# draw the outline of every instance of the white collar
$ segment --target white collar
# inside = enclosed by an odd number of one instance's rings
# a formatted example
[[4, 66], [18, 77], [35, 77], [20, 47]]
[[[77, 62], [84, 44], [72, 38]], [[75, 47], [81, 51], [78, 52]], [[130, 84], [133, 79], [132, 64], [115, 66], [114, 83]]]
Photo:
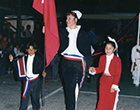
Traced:
[[67, 27], [66, 28], [68, 32], [76, 30], [79, 30], [81, 27], [81, 25], [76, 25], [78, 26], [74, 29], [69, 29], [71, 28]]
[[32, 58], [36, 55], [34, 53], [31, 57], [28, 53], [28, 57], [31, 58]]
[[107, 54], [106, 56], [107, 58], [112, 59], [113, 59], [114, 53], [112, 53], [112, 54], [108, 56]]

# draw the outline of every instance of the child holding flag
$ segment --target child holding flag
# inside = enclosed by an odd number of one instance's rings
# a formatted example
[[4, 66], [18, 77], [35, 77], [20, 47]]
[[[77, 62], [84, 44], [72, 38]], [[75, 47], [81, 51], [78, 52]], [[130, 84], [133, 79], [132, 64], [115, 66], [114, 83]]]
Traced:
[[[37, 50], [37, 47], [35, 43], [31, 42], [29, 42], [26, 47], [26, 50], [28, 54], [25, 55], [16, 62], [18, 63], [14, 62], [13, 60], [13, 56], [11, 55], [9, 55], [10, 62], [11, 60], [14, 66], [15, 65], [17, 72], [20, 73], [22, 73], [18, 75], [22, 77], [22, 75], [25, 76], [25, 78], [23, 80], [23, 89], [24, 89], [22, 97], [21, 105], [20, 110], [27, 110], [29, 98], [31, 95], [32, 107], [33, 105], [33, 110], [39, 110], [40, 106], [39, 100], [39, 96], [41, 84], [39, 76], [41, 74], [43, 74], [44, 78], [46, 76], [46, 72], [43, 72], [43, 63], [40, 57], [35, 54]], [[22, 72], [24, 71], [24, 75], [23, 74]], [[17, 64], [17, 67], [16, 65]]]

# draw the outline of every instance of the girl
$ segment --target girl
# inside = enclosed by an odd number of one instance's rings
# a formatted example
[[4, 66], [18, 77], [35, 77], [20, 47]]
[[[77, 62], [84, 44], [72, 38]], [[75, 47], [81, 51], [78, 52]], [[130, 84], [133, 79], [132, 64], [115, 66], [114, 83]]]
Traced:
[[95, 110], [116, 110], [116, 106], [118, 99], [118, 92], [120, 91], [118, 87], [119, 79], [120, 81], [121, 71], [121, 62], [120, 58], [114, 55], [115, 50], [116, 52], [115, 43], [110, 41], [106, 43], [105, 50], [106, 55], [102, 55], [100, 58], [99, 62], [99, 66], [97, 68], [91, 67], [89, 69], [89, 73], [92, 75], [100, 73], [103, 73], [100, 80], [99, 97], [99, 101], [97, 107], [97, 109]]

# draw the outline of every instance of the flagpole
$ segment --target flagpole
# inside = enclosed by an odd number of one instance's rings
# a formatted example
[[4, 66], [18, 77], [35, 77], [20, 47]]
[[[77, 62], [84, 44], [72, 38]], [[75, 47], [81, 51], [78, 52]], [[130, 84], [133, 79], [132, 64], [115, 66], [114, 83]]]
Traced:
[[[44, 96], [45, 92], [45, 77], [43, 77], [43, 78], [42, 82], [43, 80], [42, 85], [42, 106], [46, 105], [45, 104], [45, 96], [44, 98], [45, 94]], [[44, 33], [44, 72], [45, 70], [45, 66], [46, 68], [45, 61], [46, 61], [45, 58], [46, 58], [45, 55], [46, 51], [45, 53], [45, 22], [44, 24], [42, 32]], [[44, 20], [44, 5], [43, 6], [43, 22]], [[45, 0], [42, 0], [42, 4], [44, 4], [44, 1]]]
[[[33, 8], [35, 9], [43, 15], [45, 27], [45, 52], [44, 50], [45, 54], [44, 56], [45, 58], [43, 59], [46, 59], [46, 64], [48, 65], [45, 65], [45, 67], [48, 66], [56, 54], [59, 48], [59, 36], [57, 22], [56, 10], [55, 5], [55, 0], [32, 0], [34, 1], [33, 4]], [[43, 77], [43, 79], [43, 86], [46, 84], [44, 84], [45, 80]], [[44, 90], [44, 89], [42, 86], [43, 92]], [[44, 102], [43, 103], [44, 105]]]
[[[44, 96], [45, 92], [45, 77], [43, 75], [42, 84], [41, 97], [42, 101], [41, 99], [42, 103], [42, 108], [45, 104], [45, 96], [44, 98], [45, 94]], [[44, 24], [42, 31], [44, 34], [44, 73], [45, 71], [45, 60], [46, 62], [45, 57], [45, 26]], [[43, 14], [42, 12], [43, 15], [43, 19], [44, 17], [44, 5], [43, 6]], [[42, 0], [42, 2], [40, 3], [44, 4], [44, 2], [44, 0]], [[44, 19], [43, 20], [44, 22]]]
[[[44, 96], [45, 92], [45, 77], [43, 75], [42, 83], [41, 88], [42, 86], [41, 93], [41, 97], [42, 101], [41, 99], [42, 103], [42, 108], [45, 104], [45, 96], [44, 98], [45, 94]], [[45, 71], [45, 60], [46, 62], [45, 57], [45, 38], [44, 41], [44, 73]]]

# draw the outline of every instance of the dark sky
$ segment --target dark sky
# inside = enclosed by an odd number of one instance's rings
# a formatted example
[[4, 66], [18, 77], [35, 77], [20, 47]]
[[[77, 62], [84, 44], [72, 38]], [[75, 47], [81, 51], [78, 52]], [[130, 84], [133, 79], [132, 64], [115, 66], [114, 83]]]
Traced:
[[[54, 0], [56, 1], [57, 13], [64, 12], [73, 9], [77, 9], [82, 10], [83, 13], [89, 14], [100, 13], [98, 14], [113, 13], [138, 13], [140, 10], [140, 0]], [[5, 12], [7, 13], [11, 13], [12, 14], [17, 13], [18, 7], [18, 1], [20, 0], [2, 0], [0, 4], [0, 5], [3, 9], [3, 7], [13, 10], [9, 10]], [[34, 15], [36, 14], [35, 10], [32, 7], [33, 0], [21, 0], [21, 11], [23, 14]], [[0, 10], [2, 12], [4, 12], [4, 10]]]
[[67, 6], [68, 9], [68, 7], [72, 7], [76, 8], [77, 7], [84, 11], [86, 11], [85, 13], [111, 13], [109, 12], [116, 13], [116, 12], [119, 13], [117, 12], [122, 13], [138, 13], [140, 9], [140, 0], [56, 0], [56, 4], [59, 6]]

